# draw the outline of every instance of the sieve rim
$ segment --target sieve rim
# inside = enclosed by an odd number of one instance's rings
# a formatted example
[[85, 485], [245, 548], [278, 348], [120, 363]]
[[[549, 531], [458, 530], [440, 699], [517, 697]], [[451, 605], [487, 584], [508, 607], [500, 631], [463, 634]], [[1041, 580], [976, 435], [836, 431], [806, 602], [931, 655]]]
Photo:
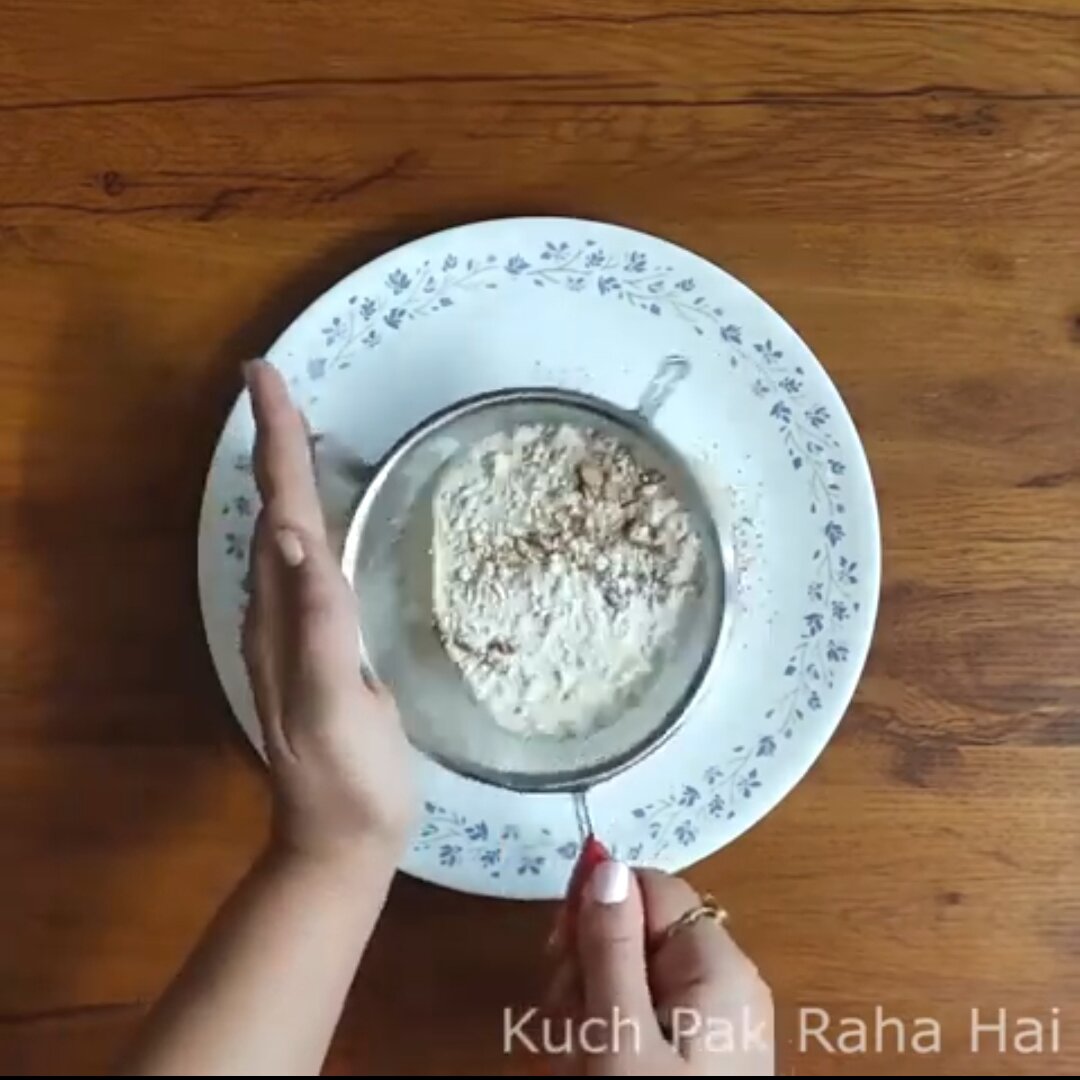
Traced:
[[[540, 773], [526, 773], [485, 768], [428, 748], [409, 734], [409, 742], [417, 751], [461, 777], [504, 790], [525, 794], [584, 792], [611, 779], [638, 764], [667, 743], [682, 726], [699, 695], [720, 648], [729, 613], [731, 592], [729, 551], [704, 488], [687, 459], [642, 411], [625, 407], [588, 392], [553, 386], [523, 386], [479, 392], [461, 399], [426, 416], [396, 440], [384, 455], [366, 470], [365, 483], [350, 512], [340, 562], [350, 588], [356, 593], [356, 573], [366, 524], [376, 497], [395, 469], [412, 450], [459, 418], [487, 409], [516, 404], [549, 403], [569, 406], [601, 417], [647, 441], [677, 473], [698, 506], [693, 520], [705, 543], [714, 550], [707, 562], [717, 568], [717, 581], [706, 580], [706, 588], [718, 588], [720, 596], [700, 658], [678, 698], [657, 728], [622, 752], [582, 768]], [[366, 671], [380, 678], [366, 641], [362, 612], [358, 612], [357, 623], [361, 661]]]

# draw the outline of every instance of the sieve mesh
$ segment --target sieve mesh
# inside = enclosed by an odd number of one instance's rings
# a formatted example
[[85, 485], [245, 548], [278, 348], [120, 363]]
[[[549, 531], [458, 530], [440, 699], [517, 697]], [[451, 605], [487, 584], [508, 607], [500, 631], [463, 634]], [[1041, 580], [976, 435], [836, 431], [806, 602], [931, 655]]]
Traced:
[[[654, 748], [677, 724], [705, 672], [718, 639], [724, 599], [723, 563], [713, 517], [690, 468], [643, 417], [581, 394], [558, 390], [517, 390], [476, 397], [434, 417], [402, 441], [383, 462], [361, 500], [346, 541], [344, 563], [359, 598], [361, 640], [366, 661], [377, 676], [393, 689], [407, 734], [416, 747], [462, 775], [519, 791], [578, 790], [611, 775]], [[504, 731], [473, 698], [435, 633], [432, 617], [432, 495], [442, 468], [453, 458], [486, 436], [528, 423], [570, 423], [620, 438], [641, 466], [661, 471], [686, 509], [702, 542], [695, 596], [685, 605], [673, 642], [655, 673], [611, 722], [583, 737], [523, 736]]]

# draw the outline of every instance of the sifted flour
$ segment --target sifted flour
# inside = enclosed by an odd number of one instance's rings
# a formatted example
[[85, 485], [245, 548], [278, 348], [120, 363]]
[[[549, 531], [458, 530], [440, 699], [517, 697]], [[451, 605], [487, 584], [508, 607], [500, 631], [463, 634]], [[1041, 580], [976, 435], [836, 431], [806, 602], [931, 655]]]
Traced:
[[435, 627], [449, 656], [457, 664], [474, 696], [503, 728], [525, 735], [583, 736], [618, 715], [619, 706], [653, 670], [692, 589], [701, 544], [686, 514], [658, 473], [641, 469], [624, 446], [609, 436], [567, 425], [529, 425], [484, 439], [448, 467], [434, 495], [433, 602]]

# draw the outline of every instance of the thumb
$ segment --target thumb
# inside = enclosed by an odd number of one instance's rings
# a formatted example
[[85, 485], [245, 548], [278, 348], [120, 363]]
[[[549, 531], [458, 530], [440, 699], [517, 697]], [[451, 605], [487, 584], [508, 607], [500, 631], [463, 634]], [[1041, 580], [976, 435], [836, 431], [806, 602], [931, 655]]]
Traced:
[[638, 883], [627, 864], [607, 859], [595, 868], [585, 887], [578, 923], [577, 944], [587, 1014], [610, 1023], [625, 1018], [642, 1025], [654, 1017], [646, 969], [644, 912]]

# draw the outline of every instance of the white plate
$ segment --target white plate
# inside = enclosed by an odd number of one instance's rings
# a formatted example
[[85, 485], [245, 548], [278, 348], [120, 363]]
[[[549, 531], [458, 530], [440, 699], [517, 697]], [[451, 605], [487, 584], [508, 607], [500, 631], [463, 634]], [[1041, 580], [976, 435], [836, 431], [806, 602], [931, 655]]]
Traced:
[[[806, 345], [768, 305], [718, 267], [667, 242], [620, 227], [566, 218], [494, 220], [451, 230], [406, 245], [357, 270], [321, 297], [286, 330], [270, 352], [331, 453], [376, 460], [404, 432], [438, 409], [479, 391], [541, 383], [583, 390], [632, 407], [664, 358], [674, 353], [690, 359], [691, 371], [662, 409], [655, 423], [695, 465], [721, 505], [733, 564], [726, 636], [694, 708], [673, 738], [637, 766], [589, 792], [590, 809], [600, 837], [627, 859], [677, 870], [717, 850], [753, 825], [794, 787], [822, 752], [851, 700], [869, 648], [877, 606], [880, 565], [879, 525], [871, 476], [857, 433], [836, 390]], [[572, 802], [566, 795], [518, 795], [470, 782], [417, 754], [424, 810], [402, 868], [411, 874], [462, 891], [522, 898], [561, 896], [580, 840]], [[208, 476], [199, 535], [200, 590], [207, 636], [220, 677], [239, 722], [257, 747], [259, 737], [239, 648], [249, 538], [258, 502], [249, 468], [254, 426], [243, 394], [225, 425]], [[329, 516], [337, 525], [356, 492], [328, 481], [323, 490]]]

